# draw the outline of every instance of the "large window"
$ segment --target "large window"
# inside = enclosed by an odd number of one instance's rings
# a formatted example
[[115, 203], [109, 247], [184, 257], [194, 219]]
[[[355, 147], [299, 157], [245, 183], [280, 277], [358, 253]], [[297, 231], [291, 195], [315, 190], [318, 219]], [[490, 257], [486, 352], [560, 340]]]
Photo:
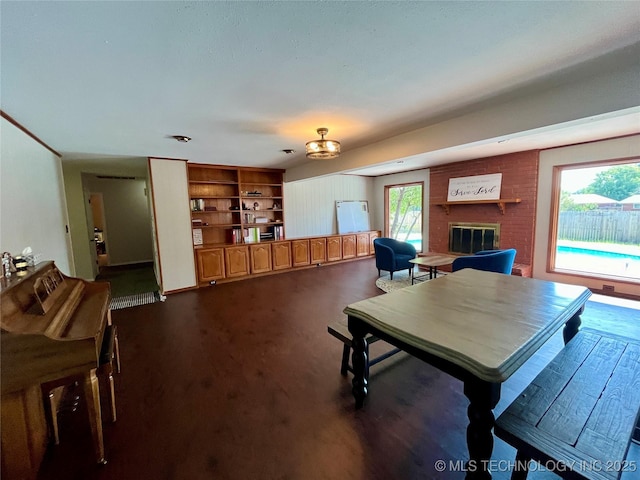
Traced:
[[593, 277], [619, 279], [625, 281], [640, 282], [640, 210], [633, 207], [640, 199], [640, 162], [635, 159], [631, 161], [554, 167], [554, 184], [556, 188], [554, 215], [549, 257], [549, 270], [561, 273], [571, 273]]
[[417, 251], [422, 251], [422, 245], [423, 217], [422, 213], [423, 197], [423, 182], [389, 186], [385, 186], [385, 236], [408, 242], [414, 245]]

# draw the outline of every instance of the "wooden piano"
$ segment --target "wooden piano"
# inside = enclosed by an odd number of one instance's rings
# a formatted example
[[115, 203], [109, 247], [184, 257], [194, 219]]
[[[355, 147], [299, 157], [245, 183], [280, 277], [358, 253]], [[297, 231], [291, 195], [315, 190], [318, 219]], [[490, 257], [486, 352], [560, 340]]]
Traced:
[[48, 442], [48, 436], [42, 391], [42, 384], [53, 385], [79, 381], [86, 401], [97, 462], [105, 463], [102, 429], [99, 386], [96, 374], [105, 328], [111, 323], [109, 307], [111, 294], [108, 283], [86, 281], [63, 275], [51, 260], [29, 268], [26, 275], [19, 277], [14, 274], [7, 279], [3, 277], [0, 287], [1, 303], [0, 332], [1, 378], [1, 423], [2, 479], [26, 479], [35, 478]]

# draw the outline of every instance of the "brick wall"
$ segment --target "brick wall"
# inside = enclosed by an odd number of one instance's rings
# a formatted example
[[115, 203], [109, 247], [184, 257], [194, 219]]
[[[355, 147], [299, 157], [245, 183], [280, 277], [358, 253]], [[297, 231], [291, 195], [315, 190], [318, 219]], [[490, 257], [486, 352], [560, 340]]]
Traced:
[[[539, 150], [533, 150], [431, 167], [430, 172], [429, 243], [431, 252], [448, 252], [448, 222], [500, 223], [500, 248], [513, 248], [517, 249], [516, 263], [531, 265], [533, 261], [533, 247], [535, 224]], [[522, 203], [507, 205], [503, 216], [496, 204], [468, 205], [452, 205], [448, 216], [443, 208], [433, 204], [447, 201], [448, 182], [451, 178], [488, 174], [502, 173], [501, 198], [505, 199], [520, 198]]]

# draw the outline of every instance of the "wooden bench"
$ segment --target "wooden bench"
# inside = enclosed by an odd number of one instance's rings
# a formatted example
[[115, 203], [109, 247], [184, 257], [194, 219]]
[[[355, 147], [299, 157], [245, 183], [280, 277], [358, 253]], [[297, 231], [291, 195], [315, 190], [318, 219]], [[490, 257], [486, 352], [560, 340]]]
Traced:
[[[349, 359], [352, 343], [352, 336], [348, 329], [347, 318], [345, 317], [334, 323], [327, 326], [328, 332], [333, 336], [343, 342], [343, 349], [340, 374], [347, 376], [347, 372], [353, 372], [352, 366], [349, 363]], [[369, 366], [372, 366], [389, 357], [399, 352], [401, 349], [395, 348], [379, 356], [369, 360]], [[369, 334], [364, 338], [367, 340], [368, 346], [378, 341], [378, 338], [370, 334]]]
[[507, 409], [496, 421], [495, 434], [518, 450], [511, 479], [523, 479], [527, 477], [529, 461], [534, 460], [547, 470], [552, 470], [563, 478], [579, 478], [599, 480], [618, 479], [623, 471], [637, 471], [640, 466], [625, 460], [640, 412], [640, 342], [591, 330], [581, 330]]

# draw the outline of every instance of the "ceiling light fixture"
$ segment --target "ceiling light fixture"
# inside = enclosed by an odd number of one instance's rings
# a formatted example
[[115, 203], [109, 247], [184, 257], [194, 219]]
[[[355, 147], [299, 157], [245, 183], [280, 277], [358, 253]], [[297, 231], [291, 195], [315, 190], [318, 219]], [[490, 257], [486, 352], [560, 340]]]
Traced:
[[179, 142], [185, 143], [189, 142], [192, 138], [187, 136], [181, 135], [175, 135], [171, 137], [173, 138]]
[[318, 128], [317, 133], [321, 136], [321, 140], [314, 140], [306, 143], [306, 156], [315, 159], [328, 159], [337, 157], [340, 153], [340, 142], [323, 138], [328, 132], [328, 128]]

